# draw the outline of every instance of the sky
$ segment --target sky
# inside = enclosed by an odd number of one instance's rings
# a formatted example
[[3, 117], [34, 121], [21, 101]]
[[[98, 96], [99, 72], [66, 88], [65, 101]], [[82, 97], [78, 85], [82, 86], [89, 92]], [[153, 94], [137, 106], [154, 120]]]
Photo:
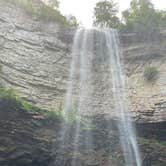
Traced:
[[[93, 18], [93, 11], [95, 4], [100, 0], [60, 0], [60, 10], [62, 14], [67, 15], [71, 14], [75, 16], [76, 16], [77, 20], [82, 23], [83, 26], [87, 27], [91, 27]], [[115, 0], [119, 5], [119, 10], [122, 11], [128, 8], [131, 0]], [[166, 0], [152, 0], [153, 4], [154, 4], [155, 8], [159, 9], [163, 9], [166, 10]]]

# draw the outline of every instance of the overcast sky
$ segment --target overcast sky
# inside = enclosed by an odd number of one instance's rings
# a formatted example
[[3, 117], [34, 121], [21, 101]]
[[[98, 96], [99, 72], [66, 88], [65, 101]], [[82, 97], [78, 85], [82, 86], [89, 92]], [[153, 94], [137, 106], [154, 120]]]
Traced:
[[[66, 15], [72, 14], [72, 15], [76, 16], [76, 17], [84, 26], [89, 27], [92, 25], [93, 10], [95, 5], [99, 0], [60, 0], [60, 9], [63, 14]], [[122, 11], [128, 8], [131, 0], [117, 0], [114, 2], [118, 2], [120, 11]], [[166, 10], [166, 0], [152, 0], [152, 1], [155, 6], [155, 8], [164, 9]]]

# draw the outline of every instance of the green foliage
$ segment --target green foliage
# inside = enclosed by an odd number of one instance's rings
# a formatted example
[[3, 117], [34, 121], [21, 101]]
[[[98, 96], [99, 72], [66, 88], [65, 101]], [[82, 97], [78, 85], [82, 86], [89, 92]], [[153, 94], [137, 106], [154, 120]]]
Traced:
[[25, 10], [27, 12], [35, 16], [37, 13], [37, 8], [33, 5], [33, 1], [31, 0], [27, 1], [29, 0], [14, 0], [10, 1], [12, 0], [6, 0], [9, 1], [19, 6]]
[[151, 67], [149, 66], [145, 68], [144, 71], [144, 79], [145, 77], [146, 81], [151, 82], [155, 81], [157, 77], [158, 73], [157, 69], [155, 67]]
[[63, 110], [61, 110], [57, 109], [59, 110], [52, 108], [50, 110], [43, 112], [43, 116], [47, 119], [53, 120], [60, 119], [64, 120], [66, 123], [70, 124], [79, 123], [85, 126], [89, 126], [88, 125], [86, 122], [85, 124], [85, 120], [84, 120], [79, 116], [77, 115], [75, 111], [73, 111], [73, 110], [69, 112], [66, 114], [65, 114]]
[[0, 89], [0, 97], [5, 98], [12, 101], [16, 102], [16, 104], [20, 105], [24, 110], [24, 107], [27, 108], [26, 102], [25, 104], [24, 101], [17, 95], [17, 91], [15, 89], [11, 88], [7, 89], [1, 86]]
[[166, 11], [160, 10], [158, 10], [157, 13], [158, 17], [157, 15], [158, 19], [159, 25], [161, 27], [166, 27]]
[[12, 89], [14, 88], [6, 89], [2, 87], [0, 87], [0, 96], [6, 98], [14, 100], [17, 98], [16, 91], [17, 90]]
[[69, 125], [73, 124], [78, 123], [80, 124], [83, 130], [92, 130], [96, 128], [95, 126], [90, 123], [88, 119], [82, 117], [77, 115], [75, 110], [70, 111], [67, 115], [61, 110], [54, 109], [46, 110], [40, 109], [37, 107], [31, 104], [20, 97], [19, 96], [16, 90], [12, 88], [7, 89], [3, 87], [0, 86], [0, 98], [4, 98], [13, 102], [20, 108], [24, 111], [31, 112], [31, 113], [35, 113], [37, 112], [41, 114], [45, 119], [50, 120], [62, 120], [66, 122]]
[[78, 27], [79, 25], [79, 24], [75, 16], [71, 15], [70, 15], [68, 16], [67, 17], [67, 21], [69, 25], [69, 26], [74, 27]]
[[51, 7], [45, 5], [41, 7], [37, 14], [39, 19], [42, 19], [48, 21], [56, 21], [62, 23], [64, 25], [68, 25], [68, 23], [65, 16], [61, 15], [60, 11], [58, 10], [56, 10]]
[[68, 26], [70, 26], [69, 25], [65, 16], [62, 15], [58, 9], [59, 3], [58, 1], [54, 0], [49, 1], [49, 5], [46, 5], [41, 2], [40, 4], [35, 4], [33, 0], [7, 0], [18, 5], [26, 11], [27, 13], [32, 15], [33, 17], [47, 21], [56, 21], [63, 24], [63, 25]]
[[14, 102], [18, 105], [23, 109], [26, 111], [30, 112], [34, 112], [39, 110], [39, 109], [26, 101], [20, 97], [19, 96], [16, 90], [12, 88], [7, 89], [3, 87], [0, 87], [0, 97], [1, 97], [5, 98]]
[[64, 120], [68, 123], [75, 123], [81, 121], [81, 117], [77, 115], [77, 110], [74, 108], [70, 110], [69, 109], [67, 113], [63, 111], [61, 112], [63, 112], [63, 116]]
[[120, 23], [119, 18], [117, 16], [118, 11], [117, 6], [118, 5], [111, 0], [103, 0], [105, 1], [101, 1], [96, 4], [94, 11], [94, 21], [93, 23], [95, 26], [104, 27], [118, 28]]
[[48, 0], [48, 4], [51, 6], [49, 7], [56, 8], [58, 9], [59, 7], [59, 1], [57, 0]]
[[65, 115], [62, 110], [58, 110], [54, 109], [46, 110], [39, 109], [39, 108], [31, 104], [20, 97], [19, 96], [16, 90], [12, 88], [7, 89], [1, 86], [0, 87], [0, 97], [3, 98], [7, 99], [11, 101], [15, 102], [16, 106], [17, 105], [25, 111], [30, 112], [36, 112], [41, 113], [41, 114], [44, 118], [54, 120], [58, 119], [62, 119], [66, 121], [68, 123], [74, 123], [80, 120], [80, 118], [78, 118], [74, 112], [70, 113], [69, 115]]
[[155, 10], [153, 5], [150, 0], [132, 0], [129, 9], [123, 12], [122, 13], [124, 25], [126, 29], [131, 30], [137, 32], [143, 32], [141, 33], [147, 32], [152, 34], [154, 32], [158, 31], [159, 28], [162, 24], [162, 26], [166, 25], [166, 21], [164, 21], [166, 18], [166, 13], [162, 11]]
[[43, 115], [46, 119], [50, 119], [54, 120], [58, 118], [59, 119], [64, 119], [64, 116], [62, 111], [60, 110], [56, 110], [52, 108], [52, 109], [49, 110], [44, 112]]
[[138, 141], [140, 142], [138, 143], [145, 144], [150, 144], [155, 145], [166, 146], [166, 141], [159, 140], [155, 139], [149, 139], [141, 137], [139, 137]]

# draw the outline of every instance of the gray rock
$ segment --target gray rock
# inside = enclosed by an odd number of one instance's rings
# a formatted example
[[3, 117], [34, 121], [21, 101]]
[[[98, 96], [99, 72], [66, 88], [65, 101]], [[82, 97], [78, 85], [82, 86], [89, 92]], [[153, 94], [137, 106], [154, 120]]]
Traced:
[[[58, 23], [54, 22], [49, 22], [38, 20], [27, 14], [24, 10], [5, 0], [0, 0], [0, 62], [3, 66], [3, 71], [0, 75], [0, 81], [7, 87], [12, 87], [18, 91], [19, 95], [27, 100], [32, 102], [38, 106], [47, 108], [54, 107], [58, 109], [63, 105], [67, 84], [71, 58], [70, 54], [73, 36], [75, 29], [66, 28]], [[151, 122], [156, 121], [166, 121], [166, 108], [164, 107], [160, 108], [160, 103], [164, 103], [166, 100], [166, 53], [166, 33], [164, 29], [160, 33], [159, 37], [154, 40], [146, 41], [141, 40], [136, 34], [126, 33], [120, 35], [123, 48], [126, 73], [127, 76], [129, 97], [131, 101], [131, 112], [133, 117], [138, 121], [147, 121]], [[95, 98], [93, 102], [93, 110], [100, 114], [110, 113], [109, 109], [113, 110], [112, 99], [112, 93], [107, 91], [107, 87], [108, 87], [106, 79], [108, 79], [107, 64], [102, 64], [99, 72], [94, 69], [93, 84], [96, 90], [94, 94]], [[145, 81], [143, 77], [144, 68], [148, 65], [155, 66], [159, 72], [158, 78], [155, 83], [150, 84]], [[94, 66], [94, 68], [98, 68], [98, 66]]]

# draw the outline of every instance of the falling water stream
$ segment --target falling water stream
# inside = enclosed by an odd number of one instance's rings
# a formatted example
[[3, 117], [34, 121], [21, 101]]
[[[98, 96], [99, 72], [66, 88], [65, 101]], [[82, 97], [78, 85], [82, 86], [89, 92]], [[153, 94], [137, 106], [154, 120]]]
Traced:
[[[65, 104], [64, 113], [68, 120], [70, 115], [76, 109], [75, 115], [80, 119], [76, 122], [75, 132], [73, 132], [66, 126], [62, 126], [61, 132], [62, 142], [63, 146], [70, 136], [71, 132], [74, 134], [74, 150], [73, 155], [72, 166], [78, 166], [76, 159], [77, 152], [79, 147], [78, 146], [80, 131], [81, 123], [81, 119], [85, 116], [89, 114], [97, 114], [96, 109], [93, 108], [93, 103], [95, 103], [94, 87], [93, 82], [93, 65], [98, 57], [98, 63], [104, 63], [100, 61], [104, 58], [102, 57], [107, 57], [106, 62], [108, 65], [108, 69], [110, 77], [108, 80], [108, 84], [110, 84], [107, 89], [107, 92], [112, 93], [114, 104], [114, 112], [116, 112], [116, 117], [118, 117], [118, 123], [119, 135], [125, 161], [125, 166], [141, 166], [141, 160], [139, 150], [136, 139], [135, 131], [130, 118], [128, 104], [126, 95], [126, 91], [125, 78], [123, 68], [123, 61], [122, 52], [120, 48], [120, 44], [117, 30], [109, 29], [78, 29], [75, 35], [73, 47], [72, 52], [72, 57], [70, 74], [70, 78], [67, 91]], [[93, 144], [93, 138], [90, 134], [85, 137], [85, 143], [89, 146]], [[95, 48], [95, 34], [98, 40], [96, 51]], [[111, 112], [111, 107], [109, 111]]]
[[118, 34], [116, 30], [109, 30], [107, 29], [104, 31], [106, 39], [107, 47], [110, 57], [110, 65], [112, 73], [113, 92], [114, 98], [115, 109], [118, 117], [119, 117], [119, 121], [118, 125], [120, 134], [120, 138], [124, 154], [126, 166], [132, 166], [136, 165], [137, 166], [141, 166], [141, 161], [135, 133], [134, 128], [132, 125], [130, 116], [128, 114], [129, 109], [125, 90], [126, 89], [125, 82], [124, 72], [123, 71], [121, 59], [122, 57], [122, 53], [120, 49], [120, 44]]

